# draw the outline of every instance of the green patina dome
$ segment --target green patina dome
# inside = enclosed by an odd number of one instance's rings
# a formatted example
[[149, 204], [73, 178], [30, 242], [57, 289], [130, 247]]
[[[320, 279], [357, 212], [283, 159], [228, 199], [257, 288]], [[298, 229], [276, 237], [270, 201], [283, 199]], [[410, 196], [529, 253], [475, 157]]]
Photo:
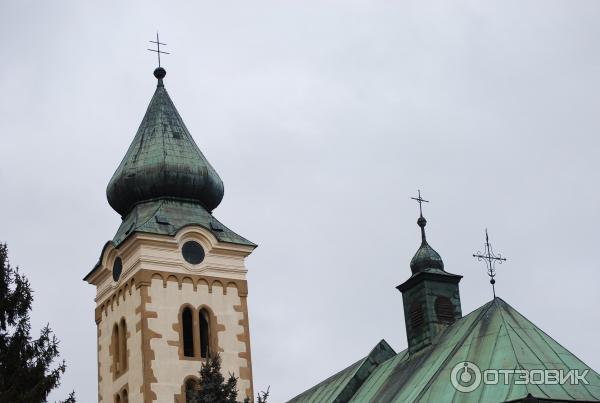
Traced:
[[411, 272], [415, 273], [421, 271], [425, 269], [435, 269], [444, 270], [444, 265], [441, 256], [426, 242], [421, 245], [412, 259], [410, 263]]
[[421, 245], [410, 262], [410, 267], [413, 274], [427, 269], [435, 269], [444, 270], [444, 265], [441, 257], [427, 242], [425, 236], [424, 228], [427, 222], [422, 216], [418, 219], [417, 223], [421, 229], [422, 237], [422, 241]]
[[163, 68], [155, 70], [155, 76], [158, 80], [158, 85], [134, 139], [108, 185], [107, 190], [107, 199], [112, 208], [124, 217], [138, 202], [159, 199], [179, 199], [197, 202], [210, 212], [220, 204], [224, 193], [224, 185], [218, 174], [203, 155], [191, 136], [164, 87], [162, 79], [166, 73]]

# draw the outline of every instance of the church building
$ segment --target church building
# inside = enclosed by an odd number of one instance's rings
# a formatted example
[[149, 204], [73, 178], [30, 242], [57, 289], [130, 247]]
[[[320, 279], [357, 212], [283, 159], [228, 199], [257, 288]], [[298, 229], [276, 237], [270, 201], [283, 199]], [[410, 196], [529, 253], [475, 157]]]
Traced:
[[97, 326], [98, 380], [98, 401], [104, 403], [184, 403], [194, 401], [190, 397], [196, 388], [201, 365], [210, 354], [219, 352], [222, 362], [223, 374], [232, 373], [238, 378], [238, 399], [252, 398], [253, 392], [245, 259], [257, 246], [228, 228], [212, 214], [223, 198], [224, 188], [222, 180], [195, 143], [168, 94], [163, 83], [167, 71], [160, 67], [153, 72], [158, 81], [156, 89], [134, 139], [107, 186], [107, 197], [110, 205], [123, 219], [113, 238], [104, 245], [98, 262], [84, 280], [96, 287], [95, 319]]
[[[106, 199], [123, 220], [113, 238], [103, 246], [98, 263], [83, 279], [96, 287], [95, 321], [97, 325], [98, 403], [194, 403], [202, 363], [213, 353], [220, 353], [223, 374], [233, 373], [238, 379], [238, 400], [253, 399], [253, 387], [245, 260], [257, 246], [228, 228], [213, 215], [224, 195], [224, 183], [196, 144], [164, 87], [166, 71], [159, 66], [154, 72], [157, 86], [136, 135], [108, 184]], [[292, 399], [292, 403], [483, 402], [600, 402], [600, 375], [564, 348], [503, 300], [496, 297], [467, 315], [462, 314], [459, 286], [462, 276], [446, 271], [442, 258], [427, 242], [425, 229], [427, 222], [422, 213], [417, 221], [421, 235], [421, 244], [410, 263], [410, 276], [396, 288], [401, 292], [408, 346], [398, 353], [383, 339], [358, 361]]]
[[425, 232], [426, 221], [421, 212], [417, 222], [421, 232], [421, 244], [410, 263], [411, 273], [407, 280], [396, 287], [402, 294], [404, 317], [408, 347], [397, 353], [384, 339], [377, 343], [369, 353], [351, 365], [290, 400], [290, 403], [386, 403], [425, 402], [488, 403], [511, 402], [535, 403], [542, 402], [600, 402], [600, 375], [546, 334], [501, 298], [496, 297], [463, 317], [459, 291], [460, 276], [446, 271], [441, 257], [427, 242]]

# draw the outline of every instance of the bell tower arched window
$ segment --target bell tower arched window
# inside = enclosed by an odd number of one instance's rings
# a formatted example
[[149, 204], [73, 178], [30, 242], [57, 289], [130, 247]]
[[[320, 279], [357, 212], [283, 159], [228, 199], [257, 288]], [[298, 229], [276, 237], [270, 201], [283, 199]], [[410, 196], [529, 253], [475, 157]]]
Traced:
[[119, 328], [116, 323], [113, 328], [111, 343], [113, 348], [112, 349], [112, 357], [114, 374], [117, 375], [120, 373], [120, 353], [119, 332]]
[[185, 382], [185, 403], [200, 403], [199, 390], [199, 382], [193, 378], [189, 379]]
[[207, 358], [211, 352], [210, 349], [210, 316], [207, 310], [203, 308], [199, 312], [199, 319], [200, 341], [200, 348], [201, 358]]
[[180, 338], [180, 347], [179, 354], [181, 359], [190, 359], [199, 360], [208, 358], [216, 349], [217, 343], [214, 327], [216, 324], [216, 319], [209, 307], [203, 306], [195, 308], [186, 304], [181, 309], [179, 318]]
[[120, 375], [126, 371], [128, 366], [127, 351], [127, 327], [125, 319], [123, 317], [121, 320], [113, 325], [112, 337], [111, 338], [112, 360], [113, 375], [116, 377]]
[[183, 346], [184, 357], [194, 357], [194, 342], [193, 319], [193, 315], [191, 307], [185, 307], [182, 312], [181, 317], [182, 326]]
[[127, 352], [127, 328], [126, 323], [124, 318], [122, 318], [119, 325], [119, 359], [120, 365], [119, 369], [121, 373], [125, 371], [128, 367]]

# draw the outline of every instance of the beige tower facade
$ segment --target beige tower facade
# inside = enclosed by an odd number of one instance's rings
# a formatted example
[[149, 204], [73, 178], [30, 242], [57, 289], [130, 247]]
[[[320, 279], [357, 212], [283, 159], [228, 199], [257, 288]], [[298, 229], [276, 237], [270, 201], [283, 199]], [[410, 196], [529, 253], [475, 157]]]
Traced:
[[234, 373], [238, 378], [239, 401], [253, 396], [252, 373], [245, 261], [256, 245], [235, 233], [218, 221], [212, 213], [223, 197], [223, 183], [194, 142], [163, 86], [164, 68], [155, 69], [158, 86], [134, 140], [106, 189], [109, 203], [122, 217], [122, 223], [114, 238], [104, 246], [97, 264], [84, 279], [97, 287], [95, 319], [97, 325], [98, 361], [98, 402], [115, 402], [193, 402], [202, 363], [211, 355], [220, 353], [223, 374]]

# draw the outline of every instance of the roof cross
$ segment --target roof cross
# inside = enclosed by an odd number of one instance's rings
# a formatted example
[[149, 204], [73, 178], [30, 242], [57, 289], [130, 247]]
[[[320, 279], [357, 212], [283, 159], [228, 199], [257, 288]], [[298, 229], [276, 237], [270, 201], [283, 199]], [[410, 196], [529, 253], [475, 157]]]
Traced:
[[156, 52], [158, 57], [158, 67], [161, 67], [160, 56], [162, 54], [171, 54], [160, 50], [160, 45], [168, 45], [165, 43], [161, 43], [159, 40], [159, 35], [157, 31], [156, 40], [157, 41], [150, 41], [148, 42], [156, 44], [157, 48], [158, 49], [147, 49], [147, 50], [152, 52]]
[[475, 257], [480, 261], [486, 261], [487, 273], [490, 278], [490, 283], [492, 286], [494, 299], [496, 297], [495, 290], [495, 264], [497, 263], [501, 264], [508, 259], [502, 257], [501, 254], [496, 255], [493, 250], [490, 244], [489, 239], [487, 227], [485, 231], [486, 237], [485, 248], [485, 252], [478, 251], [477, 254], [473, 254], [473, 257]]
[[422, 198], [421, 195], [420, 190], [418, 190], [418, 197], [411, 197], [411, 198], [419, 203], [420, 216], [422, 217], [422, 203], [425, 202], [429, 202], [429, 201]]

